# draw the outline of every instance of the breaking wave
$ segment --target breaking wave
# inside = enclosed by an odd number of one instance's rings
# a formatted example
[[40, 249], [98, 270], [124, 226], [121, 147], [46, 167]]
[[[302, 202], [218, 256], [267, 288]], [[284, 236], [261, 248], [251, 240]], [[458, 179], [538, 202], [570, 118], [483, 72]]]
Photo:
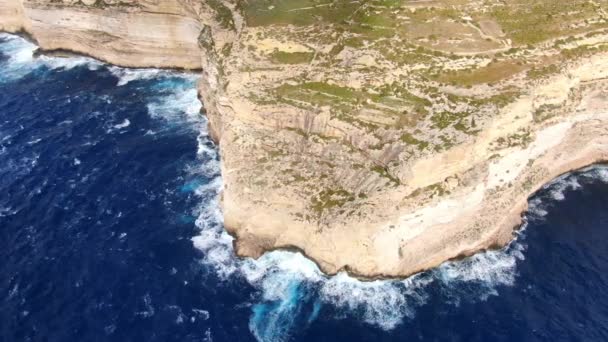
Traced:
[[123, 86], [133, 81], [140, 80], [148, 80], [157, 78], [162, 77], [166, 77], [171, 76], [175, 74], [174, 72], [157, 69], [135, 69], [125, 68], [114, 66], [112, 66], [107, 69], [118, 79], [117, 86]]
[[[186, 120], [198, 126], [202, 123], [200, 119], [201, 115], [200, 112], [202, 107], [197, 96], [197, 90], [187, 83], [182, 82], [181, 81], [178, 86], [165, 85], [172, 91], [163, 96], [161, 96], [154, 101], [148, 104], [148, 108], [149, 112], [152, 117], [158, 117], [166, 120], [170, 122], [178, 121], [175, 113], [180, 113], [180, 111], [187, 115]], [[183, 117], [180, 115], [179, 119], [183, 121]], [[176, 112], [177, 107], [181, 110]]]
[[[13, 320], [3, 319], [0, 341], [36, 339], [40, 330], [49, 340], [182, 340], [195, 331], [201, 331], [205, 340], [211, 340], [213, 303], [182, 290], [194, 285], [200, 271], [191, 264], [199, 254], [189, 247], [195, 217], [188, 212], [199, 200], [197, 196], [177, 192], [183, 181], [205, 185], [209, 179], [220, 181], [214, 147], [204, 136], [205, 118], [200, 115], [195, 76], [179, 73], [162, 73], [151, 79], [146, 71], [113, 68], [114, 73], [123, 70], [130, 77], [128, 82], [113, 77], [107, 66], [90, 58], [38, 56], [34, 45], [16, 36], [0, 34], [0, 103], [2, 118], [0, 126], [0, 185], [6, 196], [0, 196], [0, 217], [3, 230], [3, 270], [7, 281], [0, 286], [9, 297], [1, 304], [3, 315]], [[184, 166], [194, 176], [188, 179]], [[193, 185], [187, 192], [199, 189]]]
[[[256, 289], [258, 294], [253, 302], [249, 328], [259, 341], [286, 341], [296, 329], [315, 320], [318, 315], [328, 312], [335, 316], [359, 317], [363, 322], [385, 330], [393, 330], [404, 320], [415, 317], [417, 309], [427, 303], [430, 293], [430, 287], [439, 287], [446, 302], [458, 305], [463, 300], [484, 300], [497, 294], [500, 286], [513, 286], [517, 277], [517, 264], [525, 258], [526, 245], [521, 237], [525, 235], [525, 223], [514, 241], [501, 250], [483, 252], [460, 261], [447, 262], [435, 269], [401, 280], [361, 281], [344, 273], [331, 277], [325, 276], [313, 262], [299, 253], [280, 251], [267, 253], [257, 260], [236, 258], [233, 249], [233, 238], [223, 230], [221, 211], [218, 206], [218, 198], [222, 185], [219, 175], [219, 163], [212, 163], [214, 169], [206, 172], [218, 175], [215, 181], [197, 188], [196, 192], [207, 204], [201, 205], [196, 223], [201, 233], [193, 239], [194, 245], [203, 252], [202, 264], [216, 274], [224, 281], [229, 281], [235, 277], [244, 279]], [[215, 149], [210, 149], [206, 139], [202, 139], [200, 150], [206, 161], [209, 156], [216, 158]], [[541, 210], [542, 202], [531, 208]], [[575, 182], [568, 180], [571, 188]]]
[[[204, 207], [197, 221], [201, 234], [193, 239], [195, 246], [204, 252], [203, 264], [212, 267], [226, 282], [232, 277], [242, 277], [259, 292], [250, 321], [250, 329], [259, 341], [286, 341], [295, 328], [301, 328], [302, 322], [308, 323], [315, 320], [324, 305], [330, 306], [335, 315], [357, 317], [366, 323], [388, 331], [394, 329], [405, 319], [415, 317], [417, 308], [425, 304], [429, 296], [429, 286], [440, 286], [448, 302], [458, 305], [461, 300], [484, 300], [497, 293], [497, 287], [513, 285], [517, 274], [517, 262], [524, 259], [525, 245], [516, 240], [503, 250], [484, 252], [461, 261], [445, 263], [436, 269], [401, 280], [391, 280], [361, 281], [344, 273], [331, 277], [325, 276], [313, 262], [299, 253], [280, 251], [267, 253], [257, 260], [249, 259], [240, 260], [235, 258], [232, 246], [232, 238], [222, 228], [220, 210]], [[203, 193], [218, 193], [219, 182], [200, 190]]]
[[42, 55], [36, 57], [35, 54], [38, 49], [36, 45], [20, 37], [6, 33], [0, 33], [0, 53], [9, 59], [9, 63], [0, 76], [0, 82], [5, 82], [17, 79], [41, 67], [45, 67], [51, 69], [71, 69], [79, 66], [86, 65], [91, 70], [96, 70], [103, 64], [91, 58], [85, 57], [55, 58]]
[[[201, 164], [186, 166], [191, 177], [181, 190], [194, 193], [200, 198], [200, 205], [195, 209], [196, 225], [200, 231], [192, 240], [195, 247], [202, 251], [201, 266], [216, 275], [221, 281], [229, 282], [236, 278], [243, 279], [257, 290], [251, 304], [252, 311], [248, 327], [259, 341], [287, 341], [297, 328], [311, 323], [322, 315], [345, 316], [356, 317], [367, 324], [386, 330], [393, 330], [405, 320], [415, 317], [418, 309], [428, 303], [432, 288], [438, 288], [443, 300], [457, 306], [463, 301], [485, 300], [498, 294], [500, 287], [514, 285], [517, 280], [517, 265], [525, 259], [526, 247], [525, 240], [527, 221], [543, 219], [553, 202], [563, 200], [569, 191], [577, 191], [586, 181], [597, 180], [608, 182], [608, 166], [596, 166], [562, 176], [545, 186], [543, 196], [536, 196], [531, 199], [524, 224], [511, 244], [499, 250], [482, 252], [460, 261], [447, 262], [436, 268], [401, 280], [361, 281], [344, 273], [331, 277], [324, 275], [313, 262], [299, 253], [280, 251], [267, 253], [257, 260], [236, 258], [233, 249], [233, 238], [223, 229], [223, 220], [219, 205], [219, 197], [222, 187], [218, 152], [208, 135], [206, 119], [200, 115], [201, 106], [196, 92], [196, 76], [180, 75], [180, 81], [173, 74], [151, 69], [135, 70], [112, 67], [111, 72], [118, 77], [117, 87], [141, 80], [160, 78], [157, 85], [163, 92], [147, 107], [150, 115], [166, 120], [169, 126], [183, 121], [183, 114], [178, 121], [177, 113], [185, 114], [187, 124], [185, 129], [197, 129], [199, 133], [197, 154]], [[89, 68], [98, 68], [100, 63], [90, 58], [82, 57], [65, 59], [61, 58], [34, 57], [36, 46], [20, 38], [6, 34], [0, 34], [0, 53], [10, 58], [9, 68], [1, 74], [0, 81], [20, 77], [42, 66], [53, 69], [63, 68], [67, 69], [85, 65]], [[154, 307], [149, 295], [142, 298], [141, 315], [154, 316]], [[23, 161], [23, 165], [8, 165], [12, 167], [25, 169], [36, 159]], [[116, 124], [117, 129], [129, 127], [130, 122], [126, 120]], [[12, 211], [11, 207], [0, 207], [0, 217]], [[209, 319], [209, 313], [201, 309], [201, 319]], [[197, 182], [198, 178], [210, 179], [210, 182]]]
[[[232, 244], [233, 238], [224, 231], [222, 224], [222, 216], [217, 204], [217, 198], [222, 186], [218, 169], [214, 171], [218, 176], [217, 180], [196, 190], [207, 202], [212, 199], [212, 205], [201, 206], [197, 223], [201, 233], [193, 239], [194, 245], [204, 253], [202, 264], [214, 270], [225, 282], [234, 277], [242, 277], [258, 291], [252, 310], [249, 326], [251, 331], [259, 341], [286, 341], [298, 329], [316, 319], [322, 313], [326, 311], [337, 317], [344, 316], [357, 317], [364, 322], [384, 330], [393, 330], [405, 320], [415, 317], [417, 309], [427, 303], [433, 287], [438, 288], [445, 302], [458, 306], [463, 301], [485, 301], [491, 296], [496, 296], [500, 287], [515, 285], [518, 275], [517, 264], [525, 259], [526, 245], [525, 238], [528, 221], [542, 219], [552, 201], [564, 199], [567, 192], [579, 189], [582, 181], [598, 179], [608, 182], [608, 166], [594, 166], [578, 173], [565, 175], [546, 185], [550, 198], [535, 196], [530, 200], [529, 209], [522, 226], [511, 243], [502, 249], [482, 252], [462, 260], [447, 262], [432, 270], [400, 280], [361, 281], [344, 273], [331, 277], [325, 276], [313, 262], [299, 253], [284, 251], [275, 251], [265, 254], [257, 260], [235, 258]], [[202, 148], [205, 156], [216, 153], [204, 144]], [[219, 168], [219, 162], [212, 166]], [[326, 306], [331, 309], [322, 310]]]
[[587, 167], [575, 172], [565, 174], [560, 176], [543, 186], [533, 198], [529, 199], [529, 206], [526, 217], [530, 220], [542, 220], [548, 213], [548, 209], [556, 202], [563, 201], [569, 191], [575, 191], [581, 189], [584, 184], [595, 181], [599, 181], [604, 183], [608, 183], [608, 165], [602, 164], [598, 164]]

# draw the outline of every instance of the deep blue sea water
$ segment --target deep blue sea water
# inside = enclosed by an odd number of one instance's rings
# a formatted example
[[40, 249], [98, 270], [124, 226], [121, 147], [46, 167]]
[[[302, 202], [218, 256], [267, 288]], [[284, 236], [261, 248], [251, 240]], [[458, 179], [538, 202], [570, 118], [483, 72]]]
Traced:
[[561, 177], [531, 198], [527, 221], [514, 242], [502, 250], [483, 253], [404, 280], [361, 282], [342, 274], [326, 279], [311, 262], [298, 254], [274, 251], [258, 260], [237, 260], [232, 253], [231, 238], [223, 231], [217, 196], [221, 186], [217, 150], [207, 135], [205, 118], [199, 114], [195, 76], [156, 70], [133, 70], [111, 67], [86, 58], [32, 58], [34, 46], [15, 36], [0, 35], [0, 341], [601, 341], [608, 340], [608, 167], [598, 166]]

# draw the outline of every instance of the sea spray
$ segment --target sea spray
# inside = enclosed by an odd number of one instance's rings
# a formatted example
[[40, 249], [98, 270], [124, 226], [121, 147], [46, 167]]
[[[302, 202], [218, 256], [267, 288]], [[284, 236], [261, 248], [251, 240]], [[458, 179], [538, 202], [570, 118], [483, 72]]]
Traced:
[[316, 272], [314, 264], [300, 254], [279, 251], [277, 253], [265, 255], [256, 262], [250, 260], [242, 265], [241, 271], [248, 282], [260, 290], [259, 302], [252, 307], [253, 313], [249, 325], [251, 331], [258, 340], [267, 341], [279, 341], [287, 339], [294, 327], [301, 326], [300, 321], [307, 321], [301, 317], [310, 316], [311, 312], [303, 312], [307, 302], [311, 300], [311, 296], [315, 283], [321, 279], [320, 273]]
[[[253, 334], [261, 341], [285, 341], [305, 322], [323, 313], [324, 305], [331, 305], [333, 314], [358, 317], [368, 324], [387, 330], [394, 329], [406, 319], [415, 317], [417, 308], [425, 304], [429, 295], [429, 286], [440, 286], [445, 289], [446, 300], [457, 304], [464, 297], [473, 300], [485, 299], [497, 293], [496, 287], [512, 285], [516, 278], [516, 268], [518, 260], [523, 260], [524, 245], [516, 241], [501, 250], [484, 252], [461, 261], [445, 263], [436, 269], [399, 280], [361, 281], [344, 273], [331, 277], [325, 276], [312, 261], [297, 253], [286, 251], [272, 251], [255, 260], [248, 258], [242, 260], [235, 257], [232, 243], [234, 239], [223, 230], [221, 213], [216, 199], [211, 205], [201, 206], [197, 223], [201, 234], [193, 239], [194, 245], [203, 252], [202, 264], [214, 270], [221, 279], [228, 282], [234, 277], [243, 278], [259, 292], [252, 307], [252, 313], [249, 326]], [[205, 203], [221, 192], [222, 183], [218, 180], [199, 188], [196, 193], [203, 198]], [[213, 164], [216, 169], [219, 178], [219, 164]], [[201, 149], [206, 151], [209, 146], [205, 145]]]
[[[112, 67], [111, 72], [118, 77], [117, 86], [124, 86], [133, 82], [155, 78], [160, 80], [153, 86], [161, 89], [161, 94], [148, 104], [149, 115], [165, 121], [169, 127], [186, 119], [185, 129], [199, 130], [198, 145], [199, 165], [188, 165], [187, 170], [191, 177], [185, 182], [188, 193], [199, 195], [201, 204], [196, 210], [196, 224], [201, 233], [193, 239], [194, 245], [203, 252], [201, 266], [212, 271], [222, 280], [228, 282], [237, 277], [245, 280], [258, 291], [253, 303], [249, 328], [258, 339], [266, 341], [286, 341], [302, 322], [310, 323], [325, 312], [347, 316], [359, 317], [362, 321], [385, 330], [395, 329], [403, 320], [415, 317], [417, 309], [429, 301], [430, 287], [439, 287], [445, 300], [457, 306], [463, 300], [484, 300], [497, 293], [500, 286], [512, 286], [517, 278], [517, 263], [524, 259], [526, 246], [517, 239], [501, 250], [480, 253], [460, 261], [448, 262], [435, 269], [401, 280], [389, 280], [366, 282], [355, 279], [344, 273], [327, 278], [315, 264], [298, 253], [279, 251], [268, 253], [257, 260], [236, 258], [232, 246], [233, 238], [225, 232], [219, 205], [219, 196], [222, 186], [217, 150], [208, 137], [205, 118], [200, 115], [201, 105], [197, 97], [194, 76], [187, 76], [189, 81], [178, 80], [174, 74], [152, 69], [135, 70]], [[42, 66], [49, 68], [70, 68], [81, 65], [96, 68], [99, 63], [89, 58], [62, 59], [49, 57], [33, 58], [35, 46], [15, 36], [2, 36], [1, 39], [10, 40], [9, 44], [3, 44], [4, 53], [12, 57], [10, 69], [2, 77], [17, 77]], [[566, 191], [579, 189], [579, 180], [564, 175], [548, 186], [553, 199], [562, 200]], [[546, 212], [545, 200], [534, 198], [530, 203], [530, 216], [539, 220]], [[589, 174], [608, 179], [608, 169], [599, 167], [581, 174], [582, 179]], [[119, 128], [127, 128], [125, 120], [113, 124]], [[197, 177], [208, 178], [210, 182], [198, 182]], [[333, 310], [323, 310], [330, 305]]]
[[367, 323], [377, 326], [385, 330], [393, 329], [406, 317], [413, 317], [416, 307], [425, 303], [427, 295], [423, 288], [432, 280], [422, 275], [417, 275], [401, 280], [377, 280], [369, 282], [363, 282], [349, 276], [345, 273], [340, 273], [328, 279], [321, 286], [320, 294], [323, 302], [331, 304], [342, 310], [346, 314], [359, 316]]
[[103, 64], [91, 58], [85, 57], [55, 58], [57, 57], [41, 56], [35, 57], [35, 53], [38, 48], [37, 46], [21, 37], [5, 33], [0, 33], [0, 42], [2, 42], [0, 49], [0, 53], [9, 57], [9, 62], [0, 75], [0, 82], [6, 82], [20, 78], [29, 73], [41, 67], [45, 67], [51, 69], [71, 69], [80, 66], [85, 65], [91, 70], [96, 70]]
[[[200, 295], [200, 267], [196, 262], [199, 254], [188, 241], [196, 228], [192, 224], [201, 211], [191, 212], [201, 198], [195, 192], [209, 181], [221, 181], [214, 167], [201, 166], [200, 160], [207, 158], [211, 164], [217, 163], [212, 143], [203, 136], [204, 117], [200, 115], [195, 79], [177, 73], [146, 80], [134, 80], [119, 86], [107, 67], [91, 59], [35, 56], [35, 47], [19, 37], [3, 35], [0, 39], [1, 88], [0, 153], [4, 160], [0, 167], [0, 185], [5, 196], [0, 196], [0, 217], [3, 229], [3, 272], [7, 281], [0, 286], [8, 295], [2, 306], [3, 315], [0, 340], [23, 340], [45, 338], [52, 340], [183, 340], [221, 335], [221, 331], [209, 317], [214, 304]], [[181, 184], [201, 179], [197, 186], [187, 192], [179, 192]], [[247, 333], [247, 311], [239, 325]], [[197, 135], [201, 144], [197, 150]]]
[[528, 209], [526, 213], [526, 217], [528, 221], [537, 221], [541, 220], [548, 214], [548, 210], [558, 202], [565, 200], [566, 196], [569, 191], [575, 191], [580, 189], [585, 185], [597, 181], [608, 183], [608, 165], [604, 164], [596, 164], [573, 172], [564, 174], [556, 178], [542, 187], [535, 196], [529, 199], [528, 204]]
[[[222, 187], [217, 151], [207, 134], [205, 118], [199, 115], [200, 104], [197, 99], [193, 81], [182, 86], [163, 75], [158, 85], [163, 91], [148, 108], [150, 114], [176, 125], [177, 113], [185, 114], [191, 127], [199, 130], [197, 153], [202, 164], [185, 166], [190, 176], [183, 184], [189, 184], [187, 192], [197, 194], [201, 203], [195, 213], [200, 234], [193, 239], [194, 245], [202, 251], [201, 267], [216, 273], [226, 283], [238, 278], [245, 280], [258, 291], [252, 298], [249, 328], [258, 339], [264, 341], [288, 340], [295, 330], [328, 312], [342, 317], [353, 316], [369, 324], [385, 330], [394, 329], [405, 320], [415, 317], [418, 309], [430, 300], [431, 287], [440, 288], [441, 299], [458, 306], [463, 300], [477, 301], [485, 300], [499, 292], [500, 287], [513, 286], [517, 281], [517, 264], [525, 258], [526, 248], [525, 241], [526, 223], [520, 230], [516, 239], [503, 249], [481, 253], [463, 260], [445, 263], [437, 268], [402, 280], [390, 280], [363, 282], [342, 273], [332, 277], [325, 277], [312, 262], [298, 253], [279, 251], [268, 253], [257, 260], [235, 258], [232, 246], [233, 238], [224, 231], [218, 197]], [[548, 191], [531, 199], [527, 220], [543, 220], [554, 201], [566, 198], [569, 191], [576, 191], [587, 182], [594, 180], [608, 181], [608, 167], [596, 166], [575, 173], [562, 176], [544, 187]], [[1, 77], [11, 77], [10, 72], [29, 72], [34, 69], [28, 63], [65, 68], [95, 62], [85, 58], [76, 63], [70, 59], [43, 58], [34, 62], [32, 45], [12, 36], [0, 36], [0, 39], [9, 39], [12, 52], [5, 50], [6, 44], [2, 44], [3, 51], [14, 57], [8, 70]], [[136, 310], [148, 318], [155, 316], [155, 300], [147, 294], [140, 298]], [[124, 80], [118, 80], [117, 85], [123, 86], [141, 79], [151, 78], [155, 71], [128, 71]], [[3, 167], [29, 168], [36, 163], [37, 156], [20, 164], [0, 166], [0, 174]], [[209, 312], [198, 308], [190, 320], [209, 320]], [[0, 205], [0, 216], [11, 215], [18, 210]], [[171, 312], [176, 311], [176, 324], [184, 324], [181, 309], [172, 307]], [[8, 297], [17, 295], [19, 284], [15, 284]], [[115, 333], [116, 325], [108, 325], [107, 334]], [[205, 337], [211, 339], [211, 330], [205, 329]], [[210, 182], [196, 182], [198, 178], [210, 179]], [[5, 153], [6, 146], [2, 146], [0, 154]]]
[[118, 78], [117, 86], [123, 86], [133, 81], [140, 80], [147, 80], [160, 78], [165, 77], [170, 77], [175, 76], [175, 72], [152, 68], [148, 69], [135, 69], [125, 68], [114, 66], [108, 68], [111, 73]]
[[[215, 168], [210, 174], [217, 174], [217, 180], [200, 187], [196, 192], [203, 200], [196, 223], [201, 233], [193, 239], [194, 245], [203, 252], [202, 265], [214, 270], [221, 280], [228, 281], [234, 277], [242, 277], [259, 292], [252, 307], [252, 313], [249, 325], [251, 332], [261, 341], [285, 341], [304, 322], [318, 316], [325, 305], [331, 305], [336, 314], [359, 317], [365, 322], [385, 330], [395, 329], [405, 318], [414, 318], [417, 309], [427, 301], [429, 294], [428, 287], [434, 283], [445, 288], [446, 299], [456, 304], [464, 297], [474, 300], [485, 299], [497, 293], [496, 287], [512, 285], [515, 281], [517, 261], [522, 260], [525, 247], [516, 241], [501, 250], [481, 253], [462, 261], [445, 263], [436, 269], [401, 280], [379, 280], [371, 282], [361, 281], [344, 273], [331, 277], [325, 276], [312, 261], [297, 253], [286, 251], [274, 251], [265, 254], [257, 260], [236, 258], [233, 249], [233, 238], [224, 231], [222, 224], [222, 217], [217, 198], [222, 186], [219, 174], [219, 163], [207, 164]], [[209, 149], [206, 131], [204, 127], [199, 145], [205, 160], [213, 153]], [[162, 112], [165, 106], [162, 102], [151, 107], [151, 112]]]
[[[392, 330], [406, 319], [415, 317], [417, 308], [427, 303], [431, 286], [439, 287], [445, 301], [457, 306], [463, 301], [484, 301], [497, 294], [500, 287], [514, 285], [517, 279], [517, 264], [524, 260], [527, 246], [524, 242], [528, 218], [538, 220], [547, 214], [546, 200], [535, 197], [530, 202], [529, 213], [513, 241], [503, 248], [478, 253], [462, 260], [446, 262], [434, 269], [400, 280], [379, 280], [371, 282], [361, 281], [342, 273], [332, 277], [325, 276], [315, 264], [300, 254], [286, 251], [275, 251], [267, 253], [257, 260], [249, 259], [240, 260], [235, 258], [232, 248], [232, 238], [221, 229], [221, 212], [204, 208], [197, 223], [201, 229], [201, 235], [193, 239], [196, 246], [205, 252], [204, 263], [213, 266], [224, 279], [236, 276], [243, 277], [260, 292], [257, 303], [253, 305], [249, 329], [261, 341], [286, 341], [294, 330], [308, 318], [318, 316], [324, 305], [331, 305], [337, 314], [358, 317], [367, 323], [385, 330]], [[575, 175], [565, 175], [546, 185], [553, 200], [562, 200], [567, 191], [580, 189], [580, 178], [603, 179], [608, 182], [608, 167], [596, 166]], [[208, 186], [199, 193], [207, 198], [219, 193], [220, 182]], [[302, 310], [312, 302], [317, 304], [312, 309]]]

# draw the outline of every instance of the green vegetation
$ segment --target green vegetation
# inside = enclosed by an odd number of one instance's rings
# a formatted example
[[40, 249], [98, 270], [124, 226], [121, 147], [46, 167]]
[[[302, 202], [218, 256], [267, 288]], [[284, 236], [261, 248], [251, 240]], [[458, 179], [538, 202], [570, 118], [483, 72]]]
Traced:
[[283, 170], [282, 172], [287, 175], [291, 175], [292, 179], [290, 183], [307, 181], [305, 180], [309, 179], [305, 177], [296, 171], [292, 169], [285, 169], [287, 170]]
[[507, 105], [515, 101], [521, 94], [521, 90], [507, 90], [497, 94], [489, 97], [483, 98], [471, 98], [468, 103], [473, 106], [478, 107], [486, 105], [494, 105], [499, 108], [505, 107]]
[[391, 84], [386, 84], [378, 89], [380, 95], [373, 100], [382, 101], [382, 99], [394, 98], [401, 102], [404, 102], [411, 107], [413, 107], [414, 112], [428, 112], [427, 108], [432, 105], [431, 101], [425, 98], [417, 96], [413, 94], [405, 88], [402, 84], [395, 82]]
[[[595, 35], [608, 25], [608, 19], [600, 7], [608, 8], [608, 0], [577, 0], [567, 1], [545, 0], [486, 0], [479, 2], [452, 0], [417, 2], [401, 0], [236, 0], [249, 28], [242, 35], [252, 39], [244, 49], [245, 56], [239, 70], [249, 68], [251, 84], [259, 81], [261, 86], [249, 89], [257, 111], [271, 110], [279, 128], [294, 120], [281, 118], [277, 108], [287, 107], [318, 116], [314, 126], [327, 125], [321, 130], [326, 136], [298, 128], [288, 128], [290, 140], [308, 144], [305, 158], [319, 158], [317, 165], [323, 168], [322, 176], [311, 172], [303, 174], [332, 187], [316, 194], [316, 189], [307, 189], [311, 210], [320, 217], [326, 210], [347, 206], [346, 211], [353, 209], [347, 204], [361, 196], [351, 188], [343, 189], [331, 182], [340, 168], [350, 165], [363, 177], [371, 175], [386, 187], [400, 185], [401, 170], [423, 156], [443, 151], [474, 140], [472, 136], [496, 122], [494, 118], [522, 95], [534, 95], [536, 82], [561, 72], [569, 60], [608, 50], [606, 45], [574, 47], [583, 42], [581, 38]], [[494, 149], [530, 145], [537, 125], [532, 124], [529, 128], [493, 141]], [[425, 198], [449, 194], [447, 185], [442, 182], [418, 190]], [[555, 115], [560, 106], [541, 106], [533, 115], [537, 123]], [[285, 177], [290, 182], [304, 180], [290, 169]], [[309, 46], [311, 50], [291, 50], [289, 46]], [[229, 13], [219, 7], [218, 19]], [[290, 154], [297, 149], [280, 145]], [[233, 60], [224, 60], [229, 71]], [[232, 22], [225, 18], [222, 25], [228, 25]], [[282, 48], [271, 51], [273, 45]], [[268, 73], [264, 70], [282, 71]]]
[[440, 135], [439, 138], [441, 141], [441, 143], [434, 145], [435, 152], [439, 152], [447, 150], [451, 148], [455, 145], [454, 141], [449, 137], [445, 135]]
[[216, 15], [216, 19], [224, 28], [234, 30], [236, 30], [233, 16], [232, 11], [227, 7], [219, 0], [207, 0], [206, 3], [215, 11]]
[[533, 114], [534, 121], [537, 122], [541, 122], [550, 118], [555, 115], [555, 111], [562, 107], [561, 106], [557, 104], [545, 104], [537, 108]]
[[431, 49], [409, 43], [400, 42], [393, 44], [387, 42], [383, 46], [379, 46], [378, 48], [385, 58], [396, 63], [401, 66], [432, 62], [434, 58], [438, 58], [442, 57], [448, 59], [457, 59], [458, 57], [454, 55], [449, 55], [437, 50], [431, 50]]
[[286, 84], [282, 85], [275, 89], [275, 93], [279, 96], [288, 97], [318, 105], [331, 104], [338, 102], [346, 102], [350, 103], [357, 102], [359, 98], [366, 95], [347, 87], [343, 87], [323, 82], [308, 82], [296, 85]]
[[408, 199], [417, 197], [424, 194], [432, 198], [439, 196], [440, 197], [451, 193], [445, 188], [444, 183], [440, 182], [422, 188], [418, 188], [406, 197]]
[[584, 45], [576, 48], [570, 49], [565, 49], [561, 51], [561, 56], [567, 59], [574, 59], [586, 56], [590, 56], [591, 54], [608, 51], [608, 44], [605, 44], [596, 46], [590, 46]]
[[422, 141], [414, 137], [411, 133], [405, 133], [401, 135], [400, 140], [406, 144], [415, 146], [421, 151], [425, 149], [429, 146], [429, 143], [425, 141]]
[[[552, 0], [511, 0], [493, 8], [491, 16], [495, 18], [507, 35], [518, 45], [536, 44], [554, 38], [580, 33], [595, 28], [604, 27], [608, 24], [602, 19], [596, 23], [583, 26], [577, 24], [588, 22], [590, 19], [599, 17], [598, 9], [601, 5], [585, 0], [556, 1]], [[606, 4], [606, 0], [600, 0], [600, 2]]]
[[471, 86], [479, 84], [493, 84], [512, 76], [529, 68], [523, 64], [508, 60], [503, 61], [497, 61], [489, 63], [487, 66], [475, 69], [457, 70], [447, 70], [435, 75], [433, 78], [438, 81], [443, 83], [464, 86]]
[[278, 148], [268, 151], [267, 152], [271, 159], [274, 159], [278, 157], [287, 155], [287, 152], [284, 150], [280, 148]]
[[[432, 104], [428, 99], [412, 94], [404, 87], [395, 83], [376, 89], [369, 88], [365, 90], [347, 87], [325, 82], [305, 82], [298, 84], [284, 84], [276, 88], [272, 92], [274, 100], [307, 110], [324, 106], [329, 106], [333, 117], [340, 120], [371, 131], [381, 127], [389, 127], [393, 126], [397, 128], [412, 127], [429, 113], [429, 109]], [[374, 113], [372, 115], [384, 115], [377, 121], [369, 119], [370, 115], [365, 113]], [[269, 99], [263, 102], [269, 103]]]
[[363, 101], [366, 97], [365, 93], [347, 87], [343, 87], [322, 82], [309, 82], [296, 85], [284, 84], [274, 89], [273, 94], [278, 101], [290, 104], [300, 108], [308, 109], [327, 105], [332, 107], [332, 111], [336, 114], [347, 115], [354, 120], [351, 116], [357, 105]]
[[337, 188], [333, 189], [327, 189], [323, 190], [316, 195], [311, 198], [311, 202], [310, 206], [311, 210], [317, 214], [317, 217], [319, 217], [326, 211], [335, 208], [344, 206], [346, 203], [351, 202], [355, 200], [355, 195], [347, 191], [342, 188]]
[[251, 0], [246, 2], [243, 9], [248, 26], [286, 25], [288, 24], [300, 26], [323, 22], [330, 23], [334, 23], [343, 21], [349, 18], [360, 6], [359, 2], [335, 1], [328, 0], [324, 1], [306, 0]]
[[471, 114], [467, 112], [451, 112], [445, 111], [443, 112], [439, 112], [432, 115], [431, 120], [436, 128], [444, 129], [450, 126], [454, 125]]
[[292, 53], [280, 51], [276, 51], [271, 54], [271, 59], [274, 63], [285, 64], [297, 64], [308, 63], [314, 58], [314, 53], [310, 52], [294, 52]]
[[442, 196], [450, 194], [450, 193], [445, 187], [443, 183], [436, 183], [426, 187], [427, 191], [431, 191], [431, 197], [433, 198], [436, 196]]
[[476, 127], [476, 122], [474, 117], [471, 117], [470, 120], [461, 119], [452, 127], [457, 130], [466, 134], [473, 135], [477, 134], [480, 131], [475, 129]]
[[286, 127], [285, 129], [289, 131], [291, 131], [297, 133], [297, 134], [303, 136], [301, 137], [308, 138], [309, 136], [309, 134], [303, 130], [299, 128]]
[[379, 165], [374, 165], [370, 170], [377, 173], [381, 176], [388, 179], [393, 185], [397, 186], [401, 184], [400, 180], [389, 173], [388, 169]]
[[559, 66], [555, 64], [552, 64], [547, 66], [539, 68], [535, 68], [528, 70], [527, 75], [528, 78], [534, 79], [538, 79], [553, 75], [557, 73], [561, 70]]
[[525, 129], [515, 133], [511, 134], [506, 137], [501, 137], [496, 140], [497, 148], [503, 148], [519, 146], [524, 148], [528, 146], [533, 140], [529, 129]]

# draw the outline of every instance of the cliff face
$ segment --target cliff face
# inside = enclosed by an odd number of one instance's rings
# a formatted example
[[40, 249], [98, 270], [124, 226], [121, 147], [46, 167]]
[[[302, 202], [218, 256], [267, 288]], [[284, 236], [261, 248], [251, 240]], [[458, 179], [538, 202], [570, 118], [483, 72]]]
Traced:
[[485, 1], [432, 1], [425, 3], [404, 1], [318, 2], [310, 0], [156, 0], [90, 0], [74, 1], [30, 0], [0, 0], [0, 30], [29, 32], [44, 49], [69, 49], [121, 65], [202, 69], [200, 91], [213, 136], [220, 146], [224, 187], [222, 203], [226, 228], [236, 236], [236, 250], [240, 255], [256, 257], [268, 249], [299, 248], [330, 274], [345, 269], [361, 276], [403, 276], [437, 265], [445, 260], [509, 242], [530, 194], [559, 174], [608, 159], [608, 29], [607, 1], [574, 0], [556, 7], [552, 0]]
[[132, 67], [146, 67], [200, 69], [201, 65], [198, 38], [201, 25], [196, 15], [188, 10], [177, 1], [82, 1], [14, 0], [0, 0], [0, 29], [11, 32], [24, 31], [34, 37], [41, 48], [45, 50], [68, 50], [93, 56], [114, 64]]

